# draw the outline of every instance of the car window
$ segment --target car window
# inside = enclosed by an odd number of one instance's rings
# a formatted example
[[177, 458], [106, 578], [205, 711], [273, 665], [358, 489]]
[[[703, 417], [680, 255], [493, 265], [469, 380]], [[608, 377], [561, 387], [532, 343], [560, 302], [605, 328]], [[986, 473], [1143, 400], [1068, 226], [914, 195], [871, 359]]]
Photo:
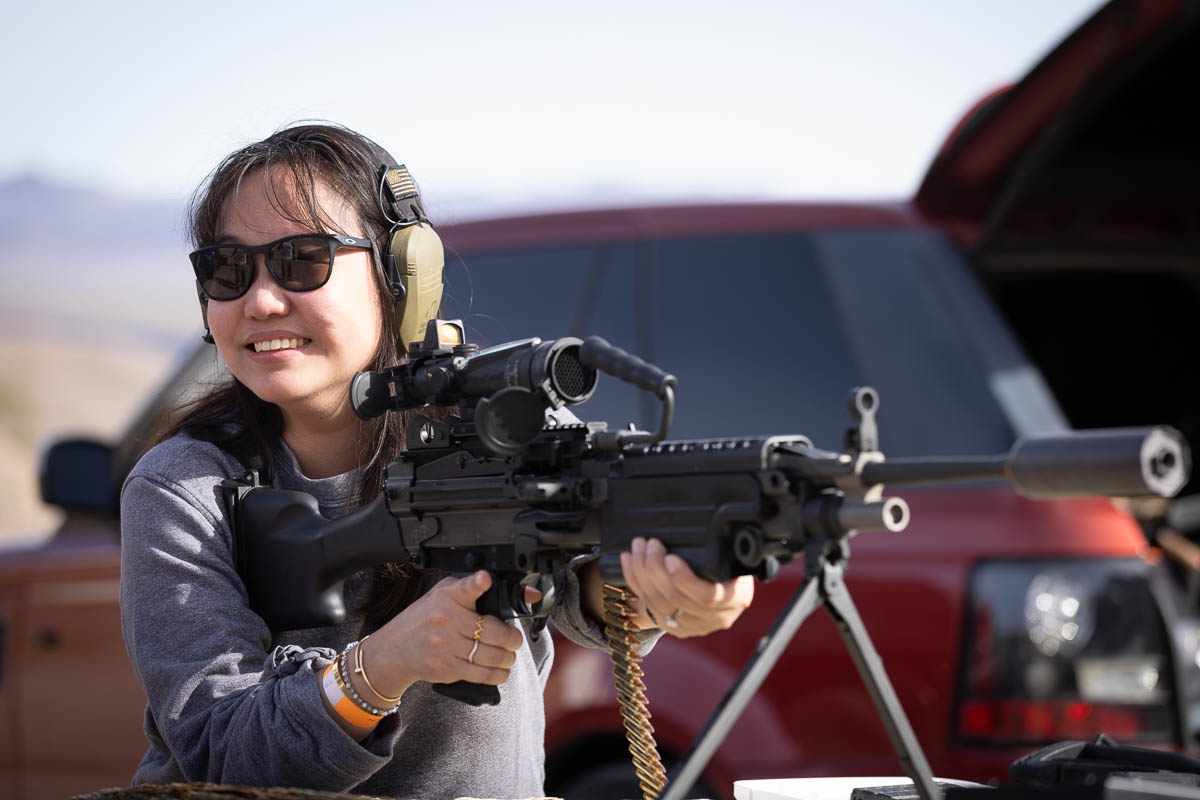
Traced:
[[[881, 446], [891, 455], [987, 453], [1007, 450], [1014, 436], [958, 317], [949, 313], [935, 283], [924, 275], [931, 263], [957, 257], [950, 248], [921, 244], [929, 232], [847, 232], [667, 239], [654, 242], [473, 255], [447, 271], [447, 315], [464, 317], [469, 333], [488, 345], [520, 338], [597, 334], [678, 376], [679, 392], [671, 439], [774, 433], [804, 433], [821, 447], [839, 448], [850, 417], [845, 403], [852, 387], [868, 383], [881, 391]], [[581, 418], [651, 429], [657, 424], [658, 400], [604, 375], [594, 398], [574, 410]]]
[[676, 374], [680, 381], [673, 437], [783, 433], [806, 434], [822, 447], [838, 448], [849, 419], [846, 401], [850, 389], [863, 379], [810, 237], [793, 235], [676, 240], [659, 242], [653, 286], [656, 314], [654, 322], [656, 353], [661, 365]]
[[1015, 437], [999, 406], [989, 374], [972, 342], [978, 321], [968, 317], [950, 303], [965, 303], [965, 298], [946, 294], [938, 279], [940, 271], [953, 267], [965, 275], [966, 267], [950, 249], [942, 246], [941, 237], [924, 230], [826, 232], [813, 236], [844, 328], [859, 366], [861, 378], [880, 390], [881, 449], [894, 455], [995, 453], [1007, 450]]
[[442, 311], [444, 318], [462, 318], [469, 340], [485, 347], [536, 335], [546, 338], [566, 335], [572, 316], [574, 301], [581, 289], [595, 247], [575, 247], [568, 248], [472, 257], [465, 260], [451, 253], [447, 254]]

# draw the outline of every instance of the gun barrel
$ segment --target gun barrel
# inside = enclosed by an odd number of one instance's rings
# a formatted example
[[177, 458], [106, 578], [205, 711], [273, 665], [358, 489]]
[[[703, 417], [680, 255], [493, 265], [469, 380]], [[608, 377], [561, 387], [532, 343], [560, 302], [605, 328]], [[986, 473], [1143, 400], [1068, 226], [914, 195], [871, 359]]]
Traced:
[[838, 509], [837, 518], [842, 530], [886, 530], [898, 533], [906, 528], [910, 518], [910, 512], [907, 504], [901, 497], [888, 497], [879, 502], [868, 503], [862, 502], [843, 502]]
[[1007, 454], [993, 456], [895, 459], [865, 466], [862, 473], [863, 483], [887, 485], [956, 482], [984, 479], [1006, 479], [1020, 494], [1033, 498], [1047, 498], [1083, 495], [1134, 496], [1155, 494], [1170, 498], [1181, 490], [1190, 476], [1190, 450], [1179, 431], [1166, 426], [1152, 427], [1085, 430], [1027, 437], [1018, 440]]
[[907, 485], [956, 482], [989, 479], [1004, 479], [1006, 454], [997, 456], [898, 458], [865, 465], [862, 471], [863, 484]]

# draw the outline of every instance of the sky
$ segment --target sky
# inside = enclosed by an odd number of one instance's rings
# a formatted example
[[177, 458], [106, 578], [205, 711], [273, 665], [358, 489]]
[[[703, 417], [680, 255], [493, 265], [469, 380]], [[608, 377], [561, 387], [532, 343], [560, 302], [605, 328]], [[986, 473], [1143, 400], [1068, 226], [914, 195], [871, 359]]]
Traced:
[[31, 174], [98, 187], [126, 197], [176, 199], [187, 196], [224, 154], [299, 119], [331, 119], [379, 141], [417, 176], [435, 218], [465, 216], [485, 208], [601, 204], [621, 199], [898, 198], [911, 195], [945, 135], [982, 94], [1018, 78], [1099, 5], [1095, 0], [917, 0], [613, 2], [352, 2], [75, 2], [4, 0], [1, 6], [0, 86], [8, 123], [0, 127], [0, 181]]

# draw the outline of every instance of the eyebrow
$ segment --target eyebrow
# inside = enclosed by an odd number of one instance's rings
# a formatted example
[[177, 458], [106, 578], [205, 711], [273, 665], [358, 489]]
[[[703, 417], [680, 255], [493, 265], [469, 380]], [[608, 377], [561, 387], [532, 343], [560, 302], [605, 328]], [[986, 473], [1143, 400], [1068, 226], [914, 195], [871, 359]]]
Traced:
[[244, 244], [244, 242], [237, 237], [233, 235], [226, 233], [215, 240], [213, 244], [215, 245], [230, 244]]

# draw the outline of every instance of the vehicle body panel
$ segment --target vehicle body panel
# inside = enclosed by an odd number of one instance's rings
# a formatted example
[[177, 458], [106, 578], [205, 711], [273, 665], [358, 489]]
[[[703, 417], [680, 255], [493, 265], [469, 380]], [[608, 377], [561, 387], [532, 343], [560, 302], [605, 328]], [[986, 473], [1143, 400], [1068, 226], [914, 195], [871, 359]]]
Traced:
[[127, 784], [146, 747], [141, 731], [145, 697], [133, 674], [122, 643], [118, 605], [119, 559], [115, 539], [108, 530], [84, 530], [58, 537], [45, 547], [6, 555], [0, 562], [0, 583], [6, 596], [14, 597], [19, 613], [5, 619], [4, 678], [0, 698], [11, 710], [10, 723], [15, 742], [17, 765], [2, 772], [11, 789], [6, 798], [64, 797], [105, 786]]

